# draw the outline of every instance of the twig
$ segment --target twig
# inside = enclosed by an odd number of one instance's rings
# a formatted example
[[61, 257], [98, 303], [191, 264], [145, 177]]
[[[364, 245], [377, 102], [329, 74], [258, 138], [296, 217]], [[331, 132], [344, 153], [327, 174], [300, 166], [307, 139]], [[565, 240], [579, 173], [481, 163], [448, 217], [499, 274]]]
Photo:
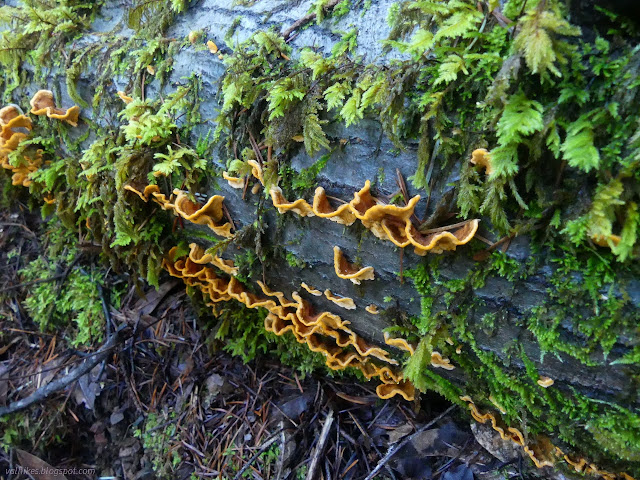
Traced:
[[452, 230], [450, 229], [461, 227], [475, 220], [473, 219], [469, 220], [441, 227], [434, 228], [425, 230], [419, 232], [426, 235], [427, 234], [442, 232]]
[[66, 274], [59, 274], [48, 278], [36, 280], [19, 284], [6, 287], [3, 288], [2, 291], [3, 292], [10, 290], [16, 289], [37, 284], [51, 282], [63, 278]]
[[43, 400], [53, 393], [63, 389], [93, 369], [99, 363], [110, 354], [111, 350], [115, 347], [119, 340], [119, 332], [127, 325], [122, 325], [107, 341], [92, 358], [88, 359], [84, 363], [73, 370], [63, 377], [49, 383], [45, 386], [38, 389], [30, 395], [22, 399], [12, 403], [7, 407], [0, 407], [0, 417], [23, 409], [35, 403]]
[[32, 231], [25, 225], [20, 223], [12, 222], [0, 222], [0, 226], [14, 226], [19, 227], [25, 230], [30, 236], [35, 237], [36, 237], [36, 234]]
[[268, 440], [263, 443], [263, 444], [258, 450], [243, 466], [234, 477], [233, 480], [239, 480], [242, 476], [245, 471], [252, 465], [259, 456], [263, 453], [277, 440], [278, 436], [285, 428], [281, 428], [273, 434], [271, 436]]
[[255, 139], [249, 130], [247, 128], [247, 132], [249, 136], [250, 143], [256, 155], [258, 161], [261, 167], [264, 166], [264, 159], [262, 155], [259, 147]]
[[330, 409], [325, 420], [313, 457], [306, 476], [306, 480], [313, 480], [315, 477], [315, 472], [317, 469], [320, 458], [325, 448], [327, 442], [330, 429], [333, 423], [334, 418], [334, 414], [333, 409]]
[[[296, 30], [304, 26], [312, 21], [317, 17], [315, 12], [306, 15], [295, 22], [286, 30], [282, 34], [283, 37], [286, 43], [287, 42], [292, 33]], [[337, 5], [341, 0], [330, 0], [323, 8], [323, 10], [327, 11], [331, 9]]]
[[[100, 297], [104, 316], [105, 316], [105, 320], [107, 337], [110, 338], [112, 334], [112, 320], [110, 310], [104, 290], [99, 282], [96, 282], [96, 287], [98, 291]], [[106, 355], [101, 364], [100, 370], [96, 378], [91, 380], [95, 382], [99, 382], [104, 372], [106, 365]]]
[[411, 435], [403, 437], [403, 440], [395, 444], [379, 462], [376, 466], [364, 480], [371, 480], [376, 477], [377, 473], [382, 469], [395, 454], [418, 434], [428, 429], [451, 412], [457, 405], [452, 405], [441, 414], [434, 419], [423, 426]]

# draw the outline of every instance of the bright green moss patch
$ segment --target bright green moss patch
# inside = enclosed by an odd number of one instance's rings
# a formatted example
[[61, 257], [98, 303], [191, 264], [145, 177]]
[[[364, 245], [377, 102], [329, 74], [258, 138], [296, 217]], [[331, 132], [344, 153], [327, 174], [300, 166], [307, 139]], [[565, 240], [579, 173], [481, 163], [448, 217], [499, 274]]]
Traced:
[[[571, 451], [585, 454], [590, 460], [604, 462], [616, 459], [617, 465], [634, 471], [640, 449], [640, 415], [618, 404], [587, 397], [569, 386], [557, 383], [546, 389], [537, 384], [540, 374], [533, 360], [543, 361], [545, 354], [562, 358], [568, 354], [584, 364], [584, 368], [608, 365], [607, 357], [620, 334], [635, 333], [637, 317], [627, 298], [620, 293], [624, 287], [623, 279], [613, 277], [604, 257], [586, 255], [584, 251], [567, 248], [557, 262], [560, 266], [549, 279], [548, 296], [544, 304], [522, 313], [521, 320], [536, 338], [543, 358], [530, 359], [516, 338], [499, 352], [486, 351], [477, 337], [481, 335], [497, 335], [509, 317], [499, 310], [478, 316], [477, 311], [487, 307], [473, 295], [474, 288], [482, 287], [492, 276], [503, 277], [516, 284], [525, 281], [537, 272], [536, 262], [530, 260], [526, 266], [514, 262], [502, 253], [494, 253], [486, 263], [476, 263], [463, 279], [441, 281], [442, 261], [427, 257], [417, 268], [406, 273], [421, 296], [423, 308], [421, 318], [413, 320], [417, 330], [424, 335], [417, 352], [407, 363], [405, 374], [418, 388], [435, 390], [453, 402], [459, 402], [459, 395], [469, 395], [481, 408], [495, 412], [502, 411], [501, 416], [507, 424], [520, 429], [531, 438], [538, 434], [550, 434]], [[463, 384], [446, 380], [430, 364], [431, 349], [439, 351], [463, 372], [466, 380]], [[565, 330], [568, 321], [575, 327], [570, 338]], [[622, 360], [631, 362], [634, 354], [631, 350]], [[444, 341], [449, 334], [453, 338], [454, 347]]]

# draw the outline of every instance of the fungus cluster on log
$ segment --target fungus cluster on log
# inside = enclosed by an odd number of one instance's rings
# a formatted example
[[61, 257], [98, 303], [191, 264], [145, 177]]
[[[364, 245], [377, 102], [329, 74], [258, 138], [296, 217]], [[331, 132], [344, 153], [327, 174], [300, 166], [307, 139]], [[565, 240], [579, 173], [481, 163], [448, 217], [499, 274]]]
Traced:
[[618, 474], [600, 469], [594, 464], [583, 458], [575, 460], [558, 447], [552, 444], [549, 438], [543, 435], [538, 435], [534, 441], [526, 441], [521, 431], [515, 428], [505, 426], [499, 416], [490, 412], [481, 413], [470, 396], [460, 396], [461, 400], [467, 403], [470, 413], [474, 420], [483, 424], [490, 422], [493, 429], [500, 434], [501, 439], [511, 441], [522, 447], [524, 452], [533, 462], [537, 468], [550, 467], [554, 466], [558, 460], [563, 460], [577, 472], [582, 474], [586, 473], [601, 477], [605, 480], [615, 480], [619, 477], [625, 480], [635, 480], [632, 476], [624, 472]]
[[[199, 287], [209, 299], [209, 305], [215, 309], [218, 302], [236, 300], [251, 308], [265, 308], [269, 312], [265, 319], [265, 329], [277, 335], [292, 334], [299, 343], [306, 344], [311, 351], [322, 353], [329, 369], [357, 368], [367, 379], [378, 378], [382, 383], [377, 386], [376, 393], [383, 400], [399, 394], [408, 401], [414, 399], [415, 387], [393, 366], [398, 364], [383, 348], [369, 345], [348, 326], [349, 322], [330, 312], [314, 313], [311, 305], [296, 292], [292, 294], [293, 301], [286, 299], [284, 293], [271, 291], [263, 282], [256, 282], [267, 298], [259, 297], [245, 290], [244, 286], [234, 278], [237, 272], [231, 261], [207, 254], [197, 244], [191, 244], [191, 251], [185, 260], [174, 258], [176, 249], [172, 249], [163, 264], [170, 274], [183, 279], [186, 284]], [[274, 207], [281, 213], [293, 212], [301, 216], [319, 216], [348, 226], [359, 220], [379, 238], [388, 240], [400, 247], [412, 245], [417, 254], [424, 255], [428, 252], [439, 253], [467, 243], [474, 237], [478, 227], [478, 220], [467, 221], [450, 227], [451, 232], [445, 227], [426, 233], [419, 232], [410, 220], [420, 196], [413, 197], [405, 206], [387, 205], [371, 195], [369, 180], [362, 189], [355, 193], [353, 200], [336, 208], [332, 207], [324, 189], [317, 187], [312, 206], [303, 199], [288, 202], [279, 187], [273, 186], [270, 191]], [[583, 459], [573, 460], [544, 436], [538, 436], [534, 442], [527, 442], [519, 429], [503, 426], [497, 414], [480, 412], [470, 397], [464, 396], [460, 399], [467, 402], [472, 418], [481, 423], [491, 422], [492, 427], [504, 438], [518, 444], [539, 468], [554, 465], [556, 459], [561, 458], [579, 472], [587, 472], [602, 476], [606, 480], [615, 480], [616, 474], [602, 470]], [[184, 191], [174, 190], [174, 197], [167, 199], [156, 186], [147, 186], [141, 191], [130, 186], [126, 187], [145, 201], [151, 199], [176, 215], [193, 222], [207, 225], [219, 235], [228, 237], [233, 236], [230, 223], [219, 224], [223, 219], [222, 204], [225, 197], [213, 196], [203, 207], [192, 202]], [[334, 247], [334, 268], [337, 276], [356, 283], [374, 278], [372, 267], [356, 268], [345, 259], [339, 247]], [[385, 344], [413, 355], [416, 348], [405, 339], [392, 337], [385, 332]], [[327, 289], [323, 296], [341, 307], [351, 309], [356, 308], [352, 298], [337, 296]], [[452, 370], [456, 367], [438, 352], [433, 351], [430, 358], [431, 367]], [[321, 291], [303, 282], [300, 286], [310, 295], [321, 296]], [[254, 176], [263, 184], [262, 171], [257, 161], [252, 166]], [[229, 275], [229, 279], [220, 278], [206, 263], [210, 263]], [[546, 389], [554, 384], [552, 379], [541, 377], [537, 383]], [[227, 175], [225, 179], [239, 187], [245, 180]], [[491, 159], [480, 152], [476, 156], [478, 165]], [[377, 314], [377, 306], [371, 304], [365, 309], [372, 314]], [[634, 480], [627, 473], [618, 474], [626, 480]]]
[[[13, 173], [12, 178], [12, 185], [21, 185], [28, 188], [31, 184], [30, 174], [38, 170], [43, 165], [42, 150], [28, 146], [22, 149], [20, 144], [28, 138], [33, 128], [31, 119], [25, 115], [19, 106], [11, 104], [0, 109], [0, 165]], [[75, 127], [78, 121], [80, 109], [76, 105], [66, 110], [55, 107], [53, 92], [46, 90], [39, 90], [30, 101], [31, 109], [30, 113], [34, 115], [46, 115], [47, 117], [63, 121]], [[10, 159], [10, 154], [19, 150], [20, 158], [12, 163]], [[52, 196], [48, 195], [44, 199], [47, 204], [55, 201]]]
[[210, 197], [204, 205], [200, 205], [189, 199], [188, 193], [178, 189], [174, 189], [173, 194], [168, 200], [165, 195], [161, 193], [157, 185], [147, 185], [142, 190], [132, 185], [125, 185], [123, 189], [133, 192], [145, 202], [152, 200], [166, 210], [171, 210], [175, 215], [195, 224], [207, 226], [217, 235], [227, 238], [233, 237], [232, 229], [232, 225], [229, 221], [223, 222], [224, 212], [222, 207], [224, 198], [223, 196], [217, 195]]
[[[402, 379], [402, 373], [390, 367], [399, 363], [390, 357], [387, 351], [379, 347], [370, 345], [348, 327], [349, 322], [342, 320], [339, 316], [329, 312], [315, 313], [309, 302], [305, 300], [296, 291], [292, 295], [293, 300], [287, 299], [283, 292], [272, 291], [262, 282], [257, 282], [265, 297], [259, 296], [247, 291], [243, 285], [234, 277], [233, 262], [219, 259], [209, 254], [196, 244], [191, 244], [191, 249], [187, 257], [177, 258], [175, 246], [163, 261], [163, 267], [173, 276], [181, 279], [188, 285], [199, 288], [208, 300], [207, 305], [215, 309], [219, 302], [235, 300], [250, 308], [264, 308], [269, 312], [265, 318], [265, 329], [277, 335], [281, 335], [290, 332], [298, 342], [306, 344], [310, 350], [321, 353], [325, 356], [327, 366], [335, 371], [353, 367], [360, 370], [367, 379], [378, 378], [382, 383], [376, 388], [380, 398], [389, 398], [397, 394], [410, 401], [414, 396], [414, 388], [411, 383]], [[205, 265], [211, 263], [228, 274], [229, 278], [220, 277], [213, 268]]]
[[404, 206], [386, 204], [372, 195], [370, 181], [366, 180], [364, 188], [354, 194], [354, 199], [332, 210], [323, 188], [317, 188], [312, 205], [302, 198], [289, 203], [279, 187], [272, 187], [270, 192], [273, 203], [280, 213], [291, 211], [301, 216], [316, 216], [329, 219], [345, 225], [351, 225], [357, 219], [378, 238], [390, 241], [401, 248], [413, 245], [415, 254], [423, 256], [430, 252], [437, 253], [455, 250], [457, 246], [466, 244], [474, 237], [480, 221], [475, 219], [453, 226], [439, 228], [434, 231], [420, 232], [411, 221], [417, 203], [420, 199], [419, 195], [414, 197]]

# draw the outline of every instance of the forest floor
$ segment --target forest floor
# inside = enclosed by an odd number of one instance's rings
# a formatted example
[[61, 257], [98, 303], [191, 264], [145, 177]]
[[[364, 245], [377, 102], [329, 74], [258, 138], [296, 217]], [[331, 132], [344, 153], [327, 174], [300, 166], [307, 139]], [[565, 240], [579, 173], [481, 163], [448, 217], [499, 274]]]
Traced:
[[[0, 264], [5, 265], [0, 274], [0, 407], [15, 407], [20, 399], [35, 399], [28, 407], [0, 417], [0, 479], [151, 479], [242, 478], [265, 479], [361, 479], [378, 478], [462, 480], [508, 478], [526, 479], [541, 474], [522, 459], [504, 463], [487, 452], [478, 441], [499, 457], [510, 457], [509, 445], [501, 444], [491, 429], [470, 428], [465, 414], [436, 395], [423, 395], [413, 403], [394, 399], [382, 402], [375, 394], [375, 387], [346, 376], [304, 375], [263, 355], [245, 364], [240, 357], [231, 356], [197, 316], [181, 282], [164, 277], [158, 290], [128, 284], [117, 308], [109, 302], [108, 288], [100, 290], [108, 325], [102, 344], [72, 346], [68, 325], [51, 326], [43, 332], [33, 321], [23, 303], [36, 284], [63, 285], [73, 268], [100, 269], [96, 255], [88, 254], [66, 268], [55, 268], [55, 274], [25, 282], [20, 270], [43, 254], [47, 225], [18, 202], [12, 211], [0, 212]], [[73, 382], [71, 374], [94, 358], [96, 365]], [[48, 467], [67, 470], [66, 474], [42, 475]], [[103, 354], [99, 348], [113, 338], [114, 347]]]

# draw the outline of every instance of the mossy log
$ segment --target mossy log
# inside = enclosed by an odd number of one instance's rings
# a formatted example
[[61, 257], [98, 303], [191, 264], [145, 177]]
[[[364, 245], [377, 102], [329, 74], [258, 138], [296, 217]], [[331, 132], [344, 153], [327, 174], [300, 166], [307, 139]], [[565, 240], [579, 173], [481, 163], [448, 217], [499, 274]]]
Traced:
[[[254, 282], [260, 280], [289, 298], [297, 291], [316, 309], [339, 315], [362, 338], [385, 349], [384, 329], [420, 345], [411, 361], [402, 350], [389, 349], [400, 363], [409, 361], [405, 376], [421, 390], [431, 389], [466, 407], [460, 396], [469, 395], [482, 411], [500, 412], [504, 424], [523, 431], [528, 443], [542, 445], [542, 435], [573, 457], [596, 462], [601, 471], [640, 475], [639, 329], [640, 281], [634, 222], [638, 192], [637, 159], [609, 168], [605, 156], [632, 157], [638, 148], [627, 132], [637, 129], [637, 121], [628, 117], [640, 105], [637, 77], [640, 54], [630, 46], [638, 39], [633, 21], [588, 5], [568, 12], [561, 2], [506, 2], [501, 11], [493, 2], [461, 2], [421, 31], [430, 47], [417, 57], [418, 44], [406, 39], [422, 20], [420, 8], [392, 2], [229, 1], [203, 0], [169, 6], [124, 7], [111, 1], [82, 19], [85, 26], [46, 56], [41, 50], [44, 40], [28, 43], [40, 56], [20, 58], [20, 78], [4, 74], [5, 98], [23, 106], [41, 88], [55, 91], [59, 105], [83, 104], [78, 129], [45, 131], [59, 142], [46, 152], [78, 162], [66, 172], [67, 178], [80, 175], [87, 152], [124, 159], [101, 171], [104, 184], [95, 190], [119, 209], [107, 221], [124, 230], [126, 212], [139, 212], [129, 223], [134, 231], [149, 214], [170, 219], [170, 214], [124, 190], [125, 185], [143, 188], [153, 167], [164, 194], [185, 186], [205, 197], [221, 195], [237, 236], [230, 240], [216, 238], [206, 226], [187, 224], [146, 246], [143, 241], [100, 230], [93, 213], [77, 217], [76, 196], [60, 182], [30, 191], [55, 195], [55, 210], [73, 226], [82, 219], [104, 245], [109, 258], [133, 254], [151, 270], [145, 256], [152, 249], [156, 265], [169, 246], [165, 240], [194, 242], [234, 261], [249, 290], [259, 292]], [[352, 201], [368, 179], [377, 200], [402, 206], [412, 195], [420, 195], [410, 224], [428, 233], [469, 219], [481, 220], [475, 238], [451, 250], [422, 256], [375, 236], [363, 221], [349, 225], [275, 209], [268, 191], [278, 174], [287, 200], [302, 198], [312, 205], [316, 187], [322, 187], [335, 205]], [[185, 117], [171, 118], [168, 137], [125, 129], [153, 109], [148, 102], [139, 111], [117, 116], [126, 107], [121, 98], [162, 100], [182, 87], [195, 98]], [[231, 93], [230, 71], [242, 64], [245, 54], [251, 78], [287, 78], [289, 93], [303, 85], [306, 93], [274, 99], [275, 86], [251, 99], [244, 84]], [[360, 82], [343, 93], [339, 109], [309, 105], [316, 89], [326, 88], [321, 72], [336, 68], [343, 84], [356, 76]], [[373, 80], [357, 77], [367, 68], [398, 75], [384, 89], [403, 93], [365, 108], [361, 103]], [[153, 164], [188, 143], [207, 161], [194, 179], [189, 166], [176, 160], [166, 176]], [[235, 188], [222, 178], [222, 171], [233, 172], [231, 162], [261, 157], [265, 168], [264, 188], [249, 172], [242, 172], [242, 189]], [[373, 267], [375, 278], [356, 283], [336, 276], [333, 255], [337, 245], [351, 263]], [[528, 27], [549, 38], [548, 52], [532, 52], [518, 38]], [[343, 309], [323, 296], [306, 295], [301, 283], [353, 299], [356, 309]], [[501, 174], [470, 163], [472, 150], [488, 147]], [[449, 370], [431, 365], [431, 352], [438, 351], [456, 368]], [[325, 66], [303, 55], [303, 67], [295, 68], [305, 47], [313, 47], [313, 55], [330, 59]], [[618, 122], [622, 138], [607, 144], [607, 124]], [[251, 40], [262, 30], [289, 41], [265, 47], [270, 38]], [[571, 71], [584, 71], [584, 84], [562, 83]], [[464, 51], [487, 54], [492, 66], [479, 64]], [[387, 50], [382, 41], [392, 35], [405, 47]], [[593, 109], [580, 117], [558, 114], [587, 106]], [[412, 25], [386, 19], [396, 8]], [[262, 64], [250, 55], [260, 47], [268, 53]], [[118, 135], [122, 124], [124, 133], [108, 153], [103, 146]], [[208, 139], [207, 151], [194, 148], [198, 140]], [[461, 28], [460, 32], [437, 36], [443, 28]], [[186, 170], [184, 181], [174, 182], [177, 169]], [[439, 2], [418, 2], [426, 12]], [[187, 138], [174, 134], [187, 124]], [[510, 160], [495, 160], [509, 148]], [[478, 85], [460, 83], [469, 75]], [[572, 138], [586, 143], [570, 147]], [[358, 103], [350, 113], [348, 101]]]

